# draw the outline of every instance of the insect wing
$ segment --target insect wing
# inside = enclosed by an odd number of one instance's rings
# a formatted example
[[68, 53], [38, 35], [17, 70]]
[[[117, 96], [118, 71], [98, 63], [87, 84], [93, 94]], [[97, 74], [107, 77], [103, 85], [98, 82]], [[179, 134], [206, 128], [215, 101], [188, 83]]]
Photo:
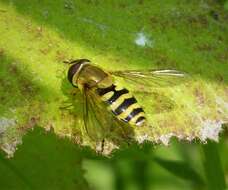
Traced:
[[111, 72], [111, 74], [117, 77], [119, 77], [124, 78], [127, 82], [142, 86], [149, 87], [165, 87], [179, 84], [187, 80], [187, 76], [185, 73], [175, 70], [148, 70], [144, 71], [132, 70], [126, 71], [128, 70], [124, 71], [117, 71]]
[[126, 132], [122, 130], [125, 125], [122, 121], [118, 120], [110, 110], [108, 110], [106, 103], [100, 100], [100, 97], [93, 90], [84, 88], [84, 102], [83, 117], [84, 121], [85, 129], [87, 133], [90, 138], [96, 141], [101, 141], [108, 136], [110, 137], [113, 131], [117, 129], [117, 130], [121, 131], [122, 134]]

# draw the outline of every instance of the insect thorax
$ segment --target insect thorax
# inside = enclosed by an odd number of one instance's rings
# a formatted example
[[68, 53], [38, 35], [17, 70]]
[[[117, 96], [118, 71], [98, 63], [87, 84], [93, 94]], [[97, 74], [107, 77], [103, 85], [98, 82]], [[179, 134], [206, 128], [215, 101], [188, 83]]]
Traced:
[[77, 80], [78, 86], [80, 86], [85, 85], [90, 88], [97, 86], [100, 87], [106, 87], [112, 84], [113, 82], [113, 80], [111, 76], [107, 73], [98, 67], [97, 67], [93, 65], [85, 65], [82, 69], [78, 77], [78, 82]]

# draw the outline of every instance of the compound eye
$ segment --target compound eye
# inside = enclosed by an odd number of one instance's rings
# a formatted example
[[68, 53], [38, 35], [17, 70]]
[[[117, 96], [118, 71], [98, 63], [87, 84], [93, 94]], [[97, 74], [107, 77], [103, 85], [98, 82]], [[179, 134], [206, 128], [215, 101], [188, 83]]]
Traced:
[[74, 85], [72, 79], [73, 81], [73, 76], [77, 73], [79, 69], [82, 64], [83, 63], [77, 63], [75, 64], [74, 64], [69, 68], [68, 73], [68, 79], [70, 83], [74, 86], [76, 85]]
[[76, 59], [78, 60], [74, 60], [69, 63], [73, 65], [69, 68], [68, 73], [68, 79], [73, 86], [77, 87], [76, 84], [73, 84], [73, 78], [76, 73], [77, 75], [77, 71], [78, 73], [80, 66], [81, 68], [81, 65], [86, 63], [90, 63], [90, 60], [86, 59]]

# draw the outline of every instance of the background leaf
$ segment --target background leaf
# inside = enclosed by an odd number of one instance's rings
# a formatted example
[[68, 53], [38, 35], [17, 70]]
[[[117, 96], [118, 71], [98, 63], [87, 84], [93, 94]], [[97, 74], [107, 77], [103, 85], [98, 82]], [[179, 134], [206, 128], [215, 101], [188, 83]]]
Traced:
[[6, 159], [4, 154], [0, 153], [0, 167], [1, 189], [5, 190], [12, 189], [58, 189], [78, 189], [87, 190], [89, 189], [88, 185], [83, 176], [84, 172], [83, 172], [81, 164], [82, 156], [80, 149], [66, 139], [60, 139], [53, 134], [49, 133], [48, 134], [41, 128], [36, 127], [33, 131], [26, 135], [23, 139], [23, 144], [19, 146], [19, 149], [16, 153], [13, 159]]
[[197, 173], [195, 169], [191, 168], [191, 167], [188, 163], [181, 161], [177, 161], [167, 160], [160, 158], [155, 157], [154, 159], [160, 166], [164, 168], [170, 172], [174, 175], [181, 178], [186, 180], [190, 180], [192, 181], [196, 184], [200, 186], [204, 185], [204, 182], [201, 176]]
[[218, 145], [213, 142], [208, 142], [207, 144], [203, 145], [202, 146], [203, 160], [205, 173], [207, 178], [207, 186], [209, 190], [222, 190], [226, 189], [226, 187], [223, 169], [221, 162], [220, 157], [217, 146]]

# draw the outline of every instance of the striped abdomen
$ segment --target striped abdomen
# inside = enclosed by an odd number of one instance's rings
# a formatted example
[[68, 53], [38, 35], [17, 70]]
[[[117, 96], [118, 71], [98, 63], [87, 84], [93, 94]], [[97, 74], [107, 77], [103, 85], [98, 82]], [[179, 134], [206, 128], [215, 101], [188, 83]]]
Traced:
[[113, 84], [113, 85], [110, 86], [106, 88], [98, 88], [97, 91], [98, 94], [101, 98], [104, 101], [109, 105], [112, 111], [116, 116], [119, 119], [123, 121], [132, 125], [134, 125], [141, 126], [145, 121], [145, 114], [143, 110], [139, 105], [134, 97], [130, 94], [128, 90], [124, 88], [118, 89], [118, 87]]

